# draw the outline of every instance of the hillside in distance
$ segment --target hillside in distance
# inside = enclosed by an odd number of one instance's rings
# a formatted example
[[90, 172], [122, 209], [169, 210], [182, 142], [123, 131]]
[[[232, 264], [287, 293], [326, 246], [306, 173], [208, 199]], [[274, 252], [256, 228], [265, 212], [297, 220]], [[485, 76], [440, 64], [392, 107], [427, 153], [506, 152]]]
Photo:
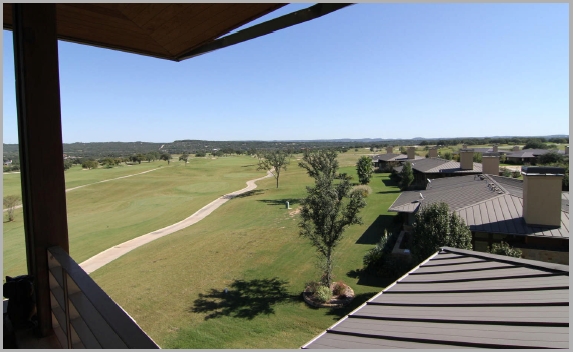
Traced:
[[[173, 154], [205, 152], [211, 152], [215, 150], [231, 150], [245, 152], [251, 152], [258, 149], [286, 149], [299, 152], [305, 149], [330, 148], [341, 150], [352, 148], [382, 148], [390, 145], [396, 147], [415, 144], [420, 145], [453, 145], [464, 143], [471, 145], [499, 143], [497, 144], [524, 144], [528, 139], [537, 138], [545, 142], [560, 143], [568, 143], [569, 135], [554, 135], [548, 136], [514, 137], [491, 137], [427, 138], [418, 137], [411, 139], [366, 138], [358, 139], [287, 140], [277, 141], [264, 141], [260, 140], [242, 141], [176, 140], [172, 142], [159, 143], [138, 141], [134, 142], [119, 142], [63, 143], [63, 153], [69, 156], [94, 158], [127, 156], [140, 153], [144, 154], [155, 151], [166, 152]], [[18, 159], [18, 144], [3, 144], [3, 151], [4, 159]]]

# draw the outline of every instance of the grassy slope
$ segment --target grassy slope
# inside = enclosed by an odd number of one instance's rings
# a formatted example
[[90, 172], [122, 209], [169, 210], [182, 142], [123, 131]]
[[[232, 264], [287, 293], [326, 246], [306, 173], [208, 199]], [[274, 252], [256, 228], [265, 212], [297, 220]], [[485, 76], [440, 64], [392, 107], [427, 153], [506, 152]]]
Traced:
[[[78, 263], [112, 246], [182, 220], [213, 200], [226, 193], [246, 187], [245, 181], [265, 175], [262, 171], [256, 171], [252, 157], [227, 157], [216, 159], [199, 158], [191, 160], [187, 166], [172, 162], [170, 166], [157, 162], [142, 167], [138, 166], [106, 170], [75, 171], [65, 175], [72, 186], [144, 171], [160, 165], [165, 165], [159, 170], [123, 179], [92, 185], [67, 193], [68, 224], [71, 255]], [[15, 210], [16, 222], [4, 223], [3, 238], [4, 275], [16, 275], [26, 273], [24, 232], [22, 218], [22, 209]], [[114, 171], [113, 175], [106, 171]]]
[[[399, 194], [395, 187], [385, 185], [382, 180], [388, 181], [387, 174], [376, 174], [371, 183], [374, 193], [367, 199], [368, 205], [361, 213], [365, 224], [349, 228], [339, 248], [335, 276], [353, 286], [357, 297], [350, 307], [336, 310], [308, 308], [299, 296], [304, 284], [319, 277], [314, 250], [306, 239], [298, 237], [298, 216], [294, 212], [300, 205], [298, 200], [305, 196], [305, 186], [312, 182], [301, 169], [292, 164], [288, 171], [282, 174], [280, 188], [275, 188], [273, 178], [261, 181], [258, 189], [249, 196], [233, 199], [198, 224], [139, 248], [93, 273], [92, 276], [110, 296], [126, 309], [150, 336], [164, 348], [297, 348], [319, 333], [386, 286], [389, 282], [353, 275], [352, 271], [361, 268], [363, 256], [378, 240], [384, 226], [389, 225], [393, 218], [385, 211]], [[354, 164], [361, 152], [341, 154], [341, 165], [350, 165], [339, 171], [355, 175]], [[264, 283], [277, 285], [278, 291], [265, 287]], [[290, 201], [292, 210], [285, 209], [285, 199]], [[238, 290], [236, 285], [247, 283], [245, 290]], [[227, 295], [221, 293], [226, 286], [230, 289]], [[210, 319], [205, 318], [211, 315], [217, 316]]]

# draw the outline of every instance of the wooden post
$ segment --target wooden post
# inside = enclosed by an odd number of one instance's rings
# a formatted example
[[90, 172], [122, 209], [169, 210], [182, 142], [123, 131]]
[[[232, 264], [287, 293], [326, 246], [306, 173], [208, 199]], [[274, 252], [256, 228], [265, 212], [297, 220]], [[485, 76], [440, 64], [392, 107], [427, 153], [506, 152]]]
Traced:
[[13, 4], [13, 26], [17, 106], [18, 116], [19, 150], [21, 165], [22, 196], [28, 272], [35, 277], [36, 301], [39, 326], [37, 331], [41, 337], [53, 333], [52, 327], [47, 252], [47, 247], [58, 246], [69, 253], [63, 158], [58, 61], [58, 46], [56, 32], [56, 4], [30, 4]]

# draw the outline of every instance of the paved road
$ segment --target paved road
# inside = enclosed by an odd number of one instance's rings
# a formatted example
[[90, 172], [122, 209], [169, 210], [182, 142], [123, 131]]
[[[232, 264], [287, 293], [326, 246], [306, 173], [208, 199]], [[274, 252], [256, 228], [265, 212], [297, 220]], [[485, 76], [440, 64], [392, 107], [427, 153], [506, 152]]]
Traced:
[[[121, 179], [138, 175], [143, 174], [160, 169], [161, 168], [157, 168], [153, 169], [138, 173], [125, 176], [123, 176], [111, 179], [104, 180], [93, 183], [88, 184], [75, 187], [67, 189], [66, 190], [65, 192], [67, 192], [81, 188], [92, 185], [109, 181]], [[22, 205], [17, 205], [19, 206], [14, 207], [14, 209], [18, 209], [22, 207]], [[5, 212], [9, 209], [5, 209], [3, 211]]]
[[135, 238], [108, 249], [79, 264], [79, 266], [89, 274], [132, 250], [161, 237], [171, 234], [194, 224], [206, 217], [223, 204], [236, 196], [257, 188], [257, 186], [255, 182], [273, 176], [269, 171], [266, 176], [256, 179], [247, 181], [247, 187], [242, 189], [222, 196], [205, 206], [187, 218], [177, 223]]

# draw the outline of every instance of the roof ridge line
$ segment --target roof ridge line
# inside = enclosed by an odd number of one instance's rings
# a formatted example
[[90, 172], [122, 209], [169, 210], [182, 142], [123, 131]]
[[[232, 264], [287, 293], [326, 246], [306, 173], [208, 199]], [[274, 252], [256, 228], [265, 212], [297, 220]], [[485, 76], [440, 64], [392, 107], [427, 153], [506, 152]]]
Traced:
[[551, 263], [519, 258], [515, 258], [507, 256], [469, 250], [460, 249], [451, 247], [444, 246], [439, 248], [442, 251], [475, 257], [484, 258], [501, 262], [528, 267], [540, 268], [554, 272], [561, 272], [565, 275], [569, 276], [569, 266], [567, 265]]

